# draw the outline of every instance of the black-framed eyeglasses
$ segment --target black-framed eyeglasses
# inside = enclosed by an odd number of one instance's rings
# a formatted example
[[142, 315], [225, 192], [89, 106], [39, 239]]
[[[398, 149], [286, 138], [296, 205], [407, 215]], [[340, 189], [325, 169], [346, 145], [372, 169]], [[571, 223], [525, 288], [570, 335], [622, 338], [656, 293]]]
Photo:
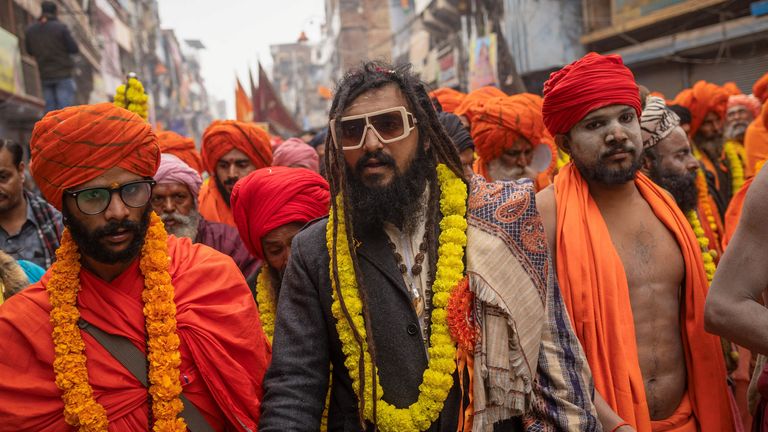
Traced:
[[133, 208], [139, 208], [145, 206], [150, 200], [152, 193], [152, 189], [156, 183], [154, 180], [150, 179], [135, 181], [112, 187], [101, 187], [89, 188], [73, 191], [65, 191], [64, 193], [74, 199], [79, 210], [83, 213], [89, 215], [94, 215], [102, 213], [109, 207], [114, 193], [118, 193], [126, 206]]

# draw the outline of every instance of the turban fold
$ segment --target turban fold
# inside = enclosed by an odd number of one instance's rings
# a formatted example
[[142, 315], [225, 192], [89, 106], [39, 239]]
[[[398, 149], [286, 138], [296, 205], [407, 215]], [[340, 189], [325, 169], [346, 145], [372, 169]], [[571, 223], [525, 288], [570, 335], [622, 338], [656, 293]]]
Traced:
[[202, 156], [205, 168], [211, 176], [215, 178], [215, 170], [217, 162], [227, 153], [234, 149], [242, 151], [257, 168], [270, 166], [272, 162], [272, 154], [269, 134], [254, 124], [245, 122], [230, 120], [215, 120], [205, 131], [202, 138]]
[[490, 86], [486, 86], [475, 90], [466, 95], [458, 107], [453, 112], [458, 116], [465, 116], [471, 122], [474, 116], [476, 109], [482, 105], [485, 100], [496, 97], [506, 97], [507, 95], [501, 90], [495, 87]]
[[237, 182], [231, 196], [232, 209], [236, 225], [243, 241], [251, 254], [260, 259], [264, 259], [261, 241], [264, 236], [273, 230], [284, 225], [297, 222], [303, 224], [328, 214], [330, 199], [329, 186], [325, 179], [318, 174], [303, 168], [271, 167], [257, 170]]
[[762, 107], [762, 105], [759, 99], [751, 95], [747, 95], [742, 94], [738, 95], [733, 95], [728, 98], [727, 108], [729, 111], [732, 107], [739, 106], [743, 106], [752, 113], [753, 119], [759, 117]]
[[534, 99], [525, 94], [518, 94], [511, 96], [492, 98], [485, 101], [482, 106], [477, 107], [471, 126], [471, 132], [479, 158], [487, 162], [496, 159], [519, 138], [523, 138], [534, 146], [540, 145], [545, 129], [540, 109]]
[[726, 90], [719, 86], [702, 80], [695, 83], [691, 89], [685, 89], [676, 96], [672, 103], [686, 107], [691, 113], [691, 125], [689, 136], [695, 136], [703, 122], [706, 115], [710, 112], [716, 113], [720, 119], [724, 118], [726, 111], [729, 94]]
[[202, 184], [202, 179], [199, 174], [182, 160], [174, 155], [170, 154], [162, 154], [160, 166], [154, 176], [154, 180], [159, 184], [168, 183], [180, 183], [186, 185], [196, 201]]
[[458, 116], [449, 112], [439, 112], [437, 115], [438, 119], [456, 147], [458, 152], [460, 153], [468, 149], [474, 149], [475, 147], [473, 140], [468, 130], [464, 126]]
[[316, 150], [300, 139], [296, 138], [290, 138], [282, 143], [274, 149], [273, 161], [272, 166], [279, 166], [307, 168], [312, 171], [319, 172], [319, 159]]
[[669, 135], [674, 129], [680, 125], [680, 118], [672, 111], [668, 109], [663, 99], [651, 95], [646, 101], [646, 105], [640, 120], [643, 145], [644, 149], [654, 146]]
[[161, 131], [157, 133], [159, 147], [161, 152], [174, 155], [186, 163], [190, 167], [202, 175], [204, 169], [201, 157], [195, 146], [193, 139], [181, 135], [172, 131]]
[[641, 114], [641, 104], [638, 87], [631, 72], [623, 63], [622, 58], [618, 55], [601, 55], [593, 52], [551, 74], [544, 86], [543, 115], [545, 125], [552, 135], [567, 133], [580, 121], [591, 112], [610, 105], [626, 105], [635, 109], [639, 118]]
[[768, 98], [768, 73], [767, 73], [757, 80], [753, 86], [753, 95], [759, 99], [764, 103]]
[[160, 159], [160, 153], [156, 137], [151, 128], [150, 124], [134, 113], [109, 103], [75, 106], [49, 112], [35, 125], [30, 142], [31, 156], [30, 170], [35, 181], [47, 201], [61, 211], [64, 191], [90, 181], [112, 168], [118, 167], [143, 177], [151, 177], [157, 169]]
[[441, 87], [429, 93], [429, 97], [432, 99], [437, 99], [441, 107], [443, 112], [453, 113], [456, 110], [467, 95], [463, 93], [453, 89], [445, 87]]
[[722, 87], [725, 92], [730, 96], [739, 95], [744, 94], [735, 82], [729, 81], [731, 82], [726, 82]]

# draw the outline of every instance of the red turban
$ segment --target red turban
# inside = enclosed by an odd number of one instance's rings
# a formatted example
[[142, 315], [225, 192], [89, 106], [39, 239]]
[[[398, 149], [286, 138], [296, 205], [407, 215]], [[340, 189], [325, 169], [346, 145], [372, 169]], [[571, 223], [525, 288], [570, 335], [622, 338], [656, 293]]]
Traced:
[[767, 73], [756, 81], [753, 87], [753, 95], [760, 99], [764, 103], [768, 98], [768, 73]]
[[202, 175], [204, 169], [201, 157], [195, 146], [193, 139], [181, 135], [172, 131], [161, 131], [157, 133], [158, 141], [161, 153], [171, 154], [177, 157], [186, 163], [190, 167]]
[[440, 103], [443, 112], [448, 112], [452, 113], [456, 110], [467, 95], [454, 89], [443, 87], [435, 90], [429, 93], [430, 98], [435, 99]]
[[702, 80], [694, 84], [693, 88], [684, 90], [675, 97], [673, 104], [682, 106], [688, 109], [691, 113], [691, 128], [689, 134], [690, 137], [695, 136], [703, 122], [706, 115], [710, 112], [715, 112], [722, 121], [726, 112], [729, 93], [722, 87]]
[[31, 153], [30, 170], [35, 181], [46, 200], [61, 211], [64, 191], [90, 181], [112, 168], [118, 167], [143, 177], [154, 176], [160, 162], [160, 153], [156, 137], [151, 128], [150, 124], [134, 113], [108, 102], [92, 105], [75, 106], [49, 112], [35, 125], [30, 143]]
[[201, 151], [204, 164], [206, 169], [211, 176], [215, 178], [215, 168], [218, 161], [227, 153], [234, 149], [242, 151], [258, 169], [272, 165], [272, 154], [269, 134], [261, 128], [252, 123], [230, 120], [215, 120], [205, 131], [202, 138], [202, 147]]
[[465, 116], [471, 123], [477, 108], [481, 106], [484, 101], [496, 97], [506, 97], [507, 95], [497, 87], [487, 86], [475, 90], [466, 95], [458, 107], [454, 110], [454, 114], [461, 116]]
[[534, 146], [539, 145], [545, 132], [541, 111], [533, 99], [527, 94], [517, 94], [517, 95], [487, 99], [482, 105], [477, 108], [471, 126], [471, 133], [478, 156], [486, 162], [496, 159], [519, 138], [523, 138]]
[[303, 168], [271, 167], [257, 170], [237, 182], [231, 196], [232, 210], [237, 228], [244, 243], [253, 256], [263, 260], [264, 256], [261, 243], [262, 238], [271, 231], [286, 224], [297, 222], [303, 224], [328, 214], [330, 199], [329, 185], [325, 179], [318, 174]]
[[580, 121], [591, 112], [610, 105], [626, 105], [635, 109], [639, 120], [641, 113], [641, 104], [638, 87], [631, 72], [623, 63], [622, 58], [618, 55], [601, 55], [593, 52], [551, 74], [544, 86], [543, 116], [545, 125], [552, 135], [567, 133]]

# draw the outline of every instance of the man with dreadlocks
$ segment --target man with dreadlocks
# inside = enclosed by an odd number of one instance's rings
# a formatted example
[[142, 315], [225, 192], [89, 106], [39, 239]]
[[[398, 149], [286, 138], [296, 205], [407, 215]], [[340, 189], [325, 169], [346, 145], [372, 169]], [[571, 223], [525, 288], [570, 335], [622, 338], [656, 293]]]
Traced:
[[424, 87], [407, 67], [396, 69], [372, 61], [344, 76], [331, 107], [326, 162], [332, 197], [330, 216], [307, 226], [295, 237], [278, 302], [272, 365], [264, 381], [266, 391], [259, 431], [318, 431], [332, 367], [328, 430], [436, 431], [599, 430], [591, 397], [591, 378], [556, 286], [531, 183], [488, 183], [477, 175], [467, 185], [456, 149], [442, 128]]

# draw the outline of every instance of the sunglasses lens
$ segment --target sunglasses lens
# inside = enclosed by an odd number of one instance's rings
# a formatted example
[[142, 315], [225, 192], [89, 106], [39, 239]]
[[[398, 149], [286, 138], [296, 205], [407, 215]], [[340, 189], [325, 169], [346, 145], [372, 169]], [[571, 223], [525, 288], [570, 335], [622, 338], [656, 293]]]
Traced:
[[149, 183], [135, 183], [133, 184], [129, 184], [124, 186], [121, 191], [121, 196], [123, 201], [127, 206], [135, 208], [141, 207], [147, 204], [151, 196], [151, 187]]
[[342, 147], [355, 147], [359, 145], [362, 139], [364, 131], [366, 130], [365, 125], [365, 118], [360, 118], [362, 119], [344, 120], [340, 123], [341, 136], [341, 143]]
[[394, 111], [376, 115], [369, 118], [370, 123], [384, 140], [391, 140], [401, 138], [405, 133], [406, 129], [403, 121], [403, 117], [401, 111]]
[[97, 188], [98, 189], [93, 189], [82, 192], [77, 195], [77, 205], [81, 212], [88, 214], [97, 214], [105, 210], [109, 204], [111, 192], [107, 189]]

